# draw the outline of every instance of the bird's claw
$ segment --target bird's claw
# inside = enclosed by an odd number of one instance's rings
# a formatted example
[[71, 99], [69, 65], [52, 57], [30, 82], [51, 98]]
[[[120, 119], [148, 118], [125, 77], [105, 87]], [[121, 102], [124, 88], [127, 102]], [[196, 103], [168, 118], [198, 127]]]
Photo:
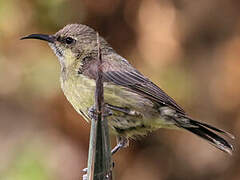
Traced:
[[[95, 106], [93, 106], [88, 109], [88, 114], [90, 118], [95, 119], [96, 119], [97, 115], [97, 110]], [[112, 111], [109, 110], [104, 108], [103, 117], [107, 117], [112, 115], [113, 114]]]

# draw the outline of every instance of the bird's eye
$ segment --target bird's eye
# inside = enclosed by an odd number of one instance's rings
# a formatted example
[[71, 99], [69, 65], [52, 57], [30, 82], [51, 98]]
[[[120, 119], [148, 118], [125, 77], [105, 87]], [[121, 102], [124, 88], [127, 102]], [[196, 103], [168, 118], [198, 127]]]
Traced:
[[74, 41], [74, 39], [70, 37], [67, 37], [66, 40], [67, 45], [68, 44], [72, 44]]

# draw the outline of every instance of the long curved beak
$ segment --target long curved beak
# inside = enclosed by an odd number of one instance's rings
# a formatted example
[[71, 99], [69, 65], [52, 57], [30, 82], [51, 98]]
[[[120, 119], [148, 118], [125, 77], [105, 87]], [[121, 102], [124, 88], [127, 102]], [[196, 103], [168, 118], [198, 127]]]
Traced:
[[21, 38], [20, 40], [29, 39], [37, 39], [49, 42], [50, 43], [54, 43], [55, 41], [55, 37], [51, 35], [41, 34], [32, 34]]

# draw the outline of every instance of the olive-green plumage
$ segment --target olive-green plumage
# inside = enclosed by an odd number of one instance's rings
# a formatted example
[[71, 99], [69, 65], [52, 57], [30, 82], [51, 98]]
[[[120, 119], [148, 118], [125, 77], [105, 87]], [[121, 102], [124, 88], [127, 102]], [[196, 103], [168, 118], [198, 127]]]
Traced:
[[[106, 41], [100, 37], [100, 45], [103, 63], [101, 66], [103, 72], [105, 113], [108, 118], [108, 123], [111, 131], [118, 136], [129, 138], [145, 135], [149, 132], [161, 128], [183, 128], [203, 138], [216, 147], [231, 154], [232, 150], [232, 146], [225, 140], [214, 132], [226, 134], [232, 137], [230, 134], [214, 127], [194, 120], [187, 116], [183, 109], [171, 98], [157, 86], [144, 76], [128, 63], [128, 61], [116, 53]], [[61, 65], [61, 75], [60, 79], [62, 89], [65, 95], [74, 108], [79, 113], [88, 121], [90, 120], [94, 103], [95, 82], [97, 74], [97, 65], [98, 61], [97, 56], [97, 36], [95, 31], [91, 28], [87, 26], [79, 24], [71, 24], [66, 26], [55, 34], [51, 35], [34, 34], [23, 38], [24, 39], [34, 38], [48, 41], [50, 46], [58, 57]]]

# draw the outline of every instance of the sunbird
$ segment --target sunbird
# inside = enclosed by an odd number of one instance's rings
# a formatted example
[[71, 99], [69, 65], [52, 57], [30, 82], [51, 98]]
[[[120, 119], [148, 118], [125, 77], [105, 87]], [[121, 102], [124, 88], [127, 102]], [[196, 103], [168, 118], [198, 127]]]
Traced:
[[[107, 117], [110, 132], [117, 136], [117, 144], [112, 151], [112, 155], [120, 149], [129, 145], [129, 139], [133, 139], [139, 136], [144, 136], [150, 132], [160, 128], [179, 129], [184, 129], [204, 139], [217, 148], [232, 155], [233, 146], [218, 134], [223, 134], [231, 138], [235, 137], [227, 132], [202, 122], [197, 121], [188, 116], [184, 110], [176, 103], [174, 99], [169, 96], [161, 89], [136, 69], [124, 58], [117, 53], [108, 43], [105, 39], [100, 36], [99, 40], [102, 58], [102, 62], [101, 66], [104, 88], [104, 110], [103, 114]], [[97, 32], [93, 29], [85, 25], [79, 24], [69, 24], [53, 35], [39, 34], [32, 34], [20, 39], [37, 39], [47, 41], [50, 46], [58, 58], [61, 66], [61, 73], [60, 77], [61, 87], [66, 97], [75, 109], [83, 118], [89, 122], [94, 115], [95, 110], [94, 103], [94, 93], [95, 91], [98, 67], [98, 51]]]

